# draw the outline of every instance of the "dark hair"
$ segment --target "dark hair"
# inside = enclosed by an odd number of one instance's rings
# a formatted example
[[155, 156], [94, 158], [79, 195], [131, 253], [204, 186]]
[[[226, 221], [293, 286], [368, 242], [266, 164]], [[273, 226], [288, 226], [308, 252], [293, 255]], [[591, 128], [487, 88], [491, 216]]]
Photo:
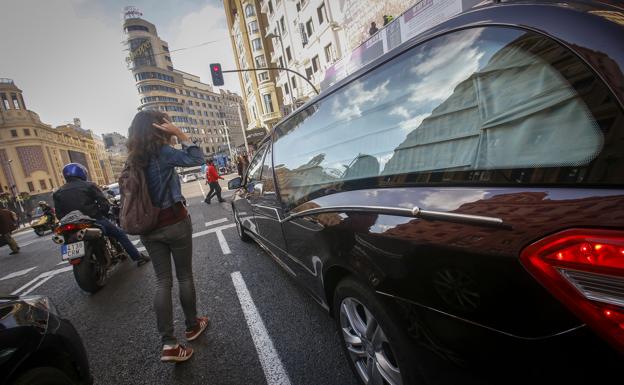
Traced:
[[214, 162], [215, 161], [211, 158], [207, 160], [208, 165], [209, 164], [213, 164]]
[[152, 157], [158, 156], [162, 146], [170, 142], [171, 135], [164, 132], [153, 126], [154, 123], [163, 124], [165, 119], [169, 120], [167, 114], [159, 111], [151, 110], [144, 110], [137, 113], [132, 122], [128, 131], [129, 136], [127, 144], [128, 152], [128, 163], [136, 167], [146, 167]]

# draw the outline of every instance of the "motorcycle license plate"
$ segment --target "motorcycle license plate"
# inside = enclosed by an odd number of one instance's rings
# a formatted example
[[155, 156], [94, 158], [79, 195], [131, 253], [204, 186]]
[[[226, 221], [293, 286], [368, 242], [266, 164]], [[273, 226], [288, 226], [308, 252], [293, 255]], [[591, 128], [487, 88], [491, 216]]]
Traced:
[[62, 260], [69, 260], [77, 258], [83, 257], [85, 253], [85, 245], [83, 240], [78, 242], [69, 244], [65, 244], [61, 245], [61, 250]]

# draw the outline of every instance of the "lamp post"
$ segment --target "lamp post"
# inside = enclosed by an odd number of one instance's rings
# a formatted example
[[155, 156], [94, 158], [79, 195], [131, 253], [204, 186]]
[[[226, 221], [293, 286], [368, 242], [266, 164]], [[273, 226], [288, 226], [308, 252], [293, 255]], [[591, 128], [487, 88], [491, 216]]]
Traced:
[[[270, 33], [265, 37], [272, 39], [276, 38], [276, 36], [279, 40], [282, 53], [283, 63], [284, 68], [288, 68], [288, 60], [285, 54], [285, 52], [282, 38], [281, 34], [278, 34]], [[289, 87], [291, 103], [291, 108], [294, 112], [295, 108], [294, 95], [293, 97], [294, 90], [292, 86], [290, 76], [286, 72], [287, 82]]]

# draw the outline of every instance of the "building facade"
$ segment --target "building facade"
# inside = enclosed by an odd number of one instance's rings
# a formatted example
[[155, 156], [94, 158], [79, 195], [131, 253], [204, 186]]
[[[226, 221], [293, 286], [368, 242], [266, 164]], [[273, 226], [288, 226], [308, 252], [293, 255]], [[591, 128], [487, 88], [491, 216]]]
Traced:
[[[276, 48], [270, 52], [270, 62], [272, 66], [284, 67], [297, 72], [309, 80], [314, 86], [318, 90], [327, 68], [342, 57], [348, 47], [346, 43], [345, 31], [342, 25], [344, 17], [344, 1], [312, 0], [261, 0], [261, 11], [268, 17], [267, 33], [277, 37]], [[316, 95], [315, 89], [302, 77], [287, 71], [279, 71], [277, 78], [277, 85], [282, 91], [284, 95], [284, 103], [290, 107], [297, 107]]]
[[22, 92], [11, 79], [0, 79], [0, 193], [8, 193], [13, 196], [17, 196], [21, 193], [27, 193], [32, 196], [48, 194], [65, 183], [61, 170], [66, 163], [78, 162], [86, 166], [91, 180], [99, 185], [108, 184], [112, 177], [112, 171], [105, 155], [103, 142], [90, 131], [81, 128], [77, 118], [74, 123], [55, 128], [42, 122], [36, 113], [27, 109]]
[[[140, 99], [138, 110], [148, 109], [161, 111], [167, 113], [175, 124], [188, 134], [191, 139], [198, 144], [206, 155], [234, 150], [243, 144], [243, 132], [236, 107], [244, 102], [238, 94], [222, 90], [215, 92], [212, 86], [201, 82], [198, 76], [174, 69], [167, 42], [159, 38], [155, 25], [141, 18], [141, 14], [135, 9], [127, 9], [123, 26], [129, 53], [126, 59], [129, 68], [132, 72]], [[242, 109], [243, 126], [246, 125], [245, 108]]]
[[[237, 69], [242, 70], [269, 67], [270, 54], [274, 48], [273, 40], [266, 37], [267, 18], [260, 11], [260, 2], [256, 0], [224, 0], [225, 12]], [[275, 71], [243, 71], [238, 74], [245, 105], [249, 119], [248, 130], [256, 129], [262, 127], [268, 130], [283, 117], [284, 113], [281, 107], [284, 105], [281, 91], [276, 86]]]

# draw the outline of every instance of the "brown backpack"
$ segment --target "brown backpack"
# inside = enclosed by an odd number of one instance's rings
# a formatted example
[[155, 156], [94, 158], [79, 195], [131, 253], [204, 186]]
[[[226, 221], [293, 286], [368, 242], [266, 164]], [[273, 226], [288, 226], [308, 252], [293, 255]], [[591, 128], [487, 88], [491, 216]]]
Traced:
[[153, 205], [149, 192], [145, 175], [144, 170], [130, 165], [126, 164], [119, 178], [119, 185], [121, 197], [121, 205], [119, 217], [120, 225], [125, 232], [131, 235], [142, 235], [148, 233], [156, 227], [158, 223], [158, 217], [161, 209]]

